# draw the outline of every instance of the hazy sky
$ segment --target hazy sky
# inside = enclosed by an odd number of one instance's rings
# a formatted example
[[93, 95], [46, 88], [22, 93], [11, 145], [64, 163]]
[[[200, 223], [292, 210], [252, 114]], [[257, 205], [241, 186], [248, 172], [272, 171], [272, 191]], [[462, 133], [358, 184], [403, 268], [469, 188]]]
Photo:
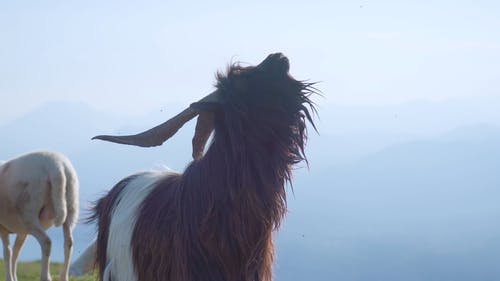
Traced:
[[185, 1], [181, 3], [137, 1], [0, 1], [0, 124], [18, 116], [46, 102], [63, 100], [84, 102], [102, 110], [141, 113], [160, 108], [169, 103], [189, 103], [211, 90], [215, 70], [224, 69], [228, 61], [241, 61], [252, 64], [259, 63], [269, 52], [282, 51], [291, 59], [291, 72], [298, 78], [319, 81], [326, 98], [322, 104], [352, 104], [356, 105], [393, 104], [416, 100], [435, 100], [500, 95], [500, 1], [287, 1]]

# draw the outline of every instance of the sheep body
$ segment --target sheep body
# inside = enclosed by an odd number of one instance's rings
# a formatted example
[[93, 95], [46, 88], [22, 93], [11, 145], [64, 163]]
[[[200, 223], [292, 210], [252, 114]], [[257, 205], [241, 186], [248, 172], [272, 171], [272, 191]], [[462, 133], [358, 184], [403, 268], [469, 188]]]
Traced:
[[[71, 230], [76, 223], [78, 212], [78, 181], [76, 173], [70, 161], [62, 154], [49, 151], [38, 151], [23, 155], [1, 164], [0, 169], [0, 233], [2, 237], [6, 270], [6, 281], [16, 281], [16, 264], [19, 251], [27, 235], [33, 235], [41, 245], [42, 251], [42, 263], [41, 280], [51, 280], [48, 267], [51, 248], [51, 241], [44, 231], [54, 225], [63, 227], [65, 241], [64, 246], [65, 258], [63, 270], [60, 276], [60, 280], [68, 280], [68, 269], [72, 246]], [[12, 250], [10, 249], [8, 236], [11, 232], [17, 234], [16, 241]]]

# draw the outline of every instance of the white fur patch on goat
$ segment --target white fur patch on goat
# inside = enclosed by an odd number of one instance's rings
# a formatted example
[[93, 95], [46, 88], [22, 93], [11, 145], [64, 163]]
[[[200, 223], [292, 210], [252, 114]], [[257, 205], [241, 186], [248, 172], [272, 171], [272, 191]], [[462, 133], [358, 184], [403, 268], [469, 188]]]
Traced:
[[112, 275], [112, 280], [129, 281], [135, 281], [130, 277], [135, 276], [134, 269], [130, 264], [133, 264], [132, 253], [130, 247], [132, 235], [136, 221], [136, 216], [138, 208], [145, 198], [151, 191], [158, 179], [165, 175], [165, 172], [145, 172], [138, 175], [130, 182], [127, 185], [121, 193], [118, 202], [114, 208], [112, 219], [109, 229], [109, 236], [114, 238], [108, 240], [107, 253], [107, 263], [103, 280], [108, 280], [106, 275]]

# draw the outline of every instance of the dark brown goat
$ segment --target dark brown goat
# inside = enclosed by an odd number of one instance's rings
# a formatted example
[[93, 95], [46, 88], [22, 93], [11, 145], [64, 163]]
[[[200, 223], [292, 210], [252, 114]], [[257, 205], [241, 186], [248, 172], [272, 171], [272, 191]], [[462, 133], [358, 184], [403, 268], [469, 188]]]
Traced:
[[[307, 120], [314, 126], [309, 112], [315, 110], [309, 98], [315, 91], [311, 83], [296, 80], [289, 75], [289, 60], [281, 53], [269, 55], [260, 65], [244, 67], [238, 64], [231, 65], [225, 74], [217, 74], [216, 90], [212, 94], [196, 103], [175, 118], [153, 129], [138, 135], [121, 137], [111, 136], [99, 136], [95, 138], [122, 143], [144, 146], [158, 145], [174, 134], [184, 123], [199, 114], [197, 129], [193, 143], [193, 155], [196, 159], [180, 174], [161, 172], [149, 172], [134, 175], [121, 181], [105, 196], [99, 200], [94, 210], [93, 218], [98, 221], [97, 262], [101, 280], [186, 281], [272, 281], [273, 242], [271, 233], [278, 228], [286, 212], [286, 183], [291, 181], [291, 166], [305, 159], [304, 150]], [[203, 156], [205, 142], [213, 129], [212, 141]]]

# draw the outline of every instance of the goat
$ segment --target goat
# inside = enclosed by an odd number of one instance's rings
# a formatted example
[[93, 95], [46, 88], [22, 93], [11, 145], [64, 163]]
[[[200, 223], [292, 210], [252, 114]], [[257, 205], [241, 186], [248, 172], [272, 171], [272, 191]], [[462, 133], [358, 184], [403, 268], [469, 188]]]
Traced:
[[[95, 256], [100, 280], [111, 281], [139, 280], [158, 281], [272, 281], [273, 244], [272, 234], [280, 225], [286, 212], [286, 183], [291, 181], [293, 165], [305, 160], [304, 148], [307, 137], [306, 122], [313, 124], [310, 111], [317, 112], [309, 96], [317, 92], [312, 83], [295, 80], [289, 73], [289, 60], [281, 53], [270, 55], [257, 66], [242, 66], [236, 63], [229, 66], [226, 73], [217, 73], [216, 90], [165, 123], [137, 135], [121, 136], [100, 135], [93, 138], [118, 143], [148, 147], [159, 145], [172, 136], [186, 122], [199, 114], [193, 141], [193, 160], [182, 173], [154, 171], [134, 174], [117, 183], [106, 195], [97, 201], [89, 221], [97, 221], [98, 230]], [[205, 144], [214, 130], [211, 143], [205, 152]]]
[[[28, 234], [34, 235], [41, 247], [42, 255], [40, 281], [51, 281], [49, 269], [51, 246], [51, 240], [44, 231], [52, 226], [62, 226], [64, 238], [64, 265], [59, 277], [59, 281], [67, 281], [70, 258], [72, 250], [73, 240], [71, 231], [75, 224], [78, 216], [78, 180], [77, 175], [70, 161], [62, 154], [46, 151], [39, 151], [26, 154], [0, 164], [0, 234], [3, 244], [3, 255], [5, 263], [5, 271], [6, 281], [17, 281], [16, 267], [19, 252]], [[9, 237], [10, 233], [15, 233], [16, 237], [13, 249], [9, 246]]]

